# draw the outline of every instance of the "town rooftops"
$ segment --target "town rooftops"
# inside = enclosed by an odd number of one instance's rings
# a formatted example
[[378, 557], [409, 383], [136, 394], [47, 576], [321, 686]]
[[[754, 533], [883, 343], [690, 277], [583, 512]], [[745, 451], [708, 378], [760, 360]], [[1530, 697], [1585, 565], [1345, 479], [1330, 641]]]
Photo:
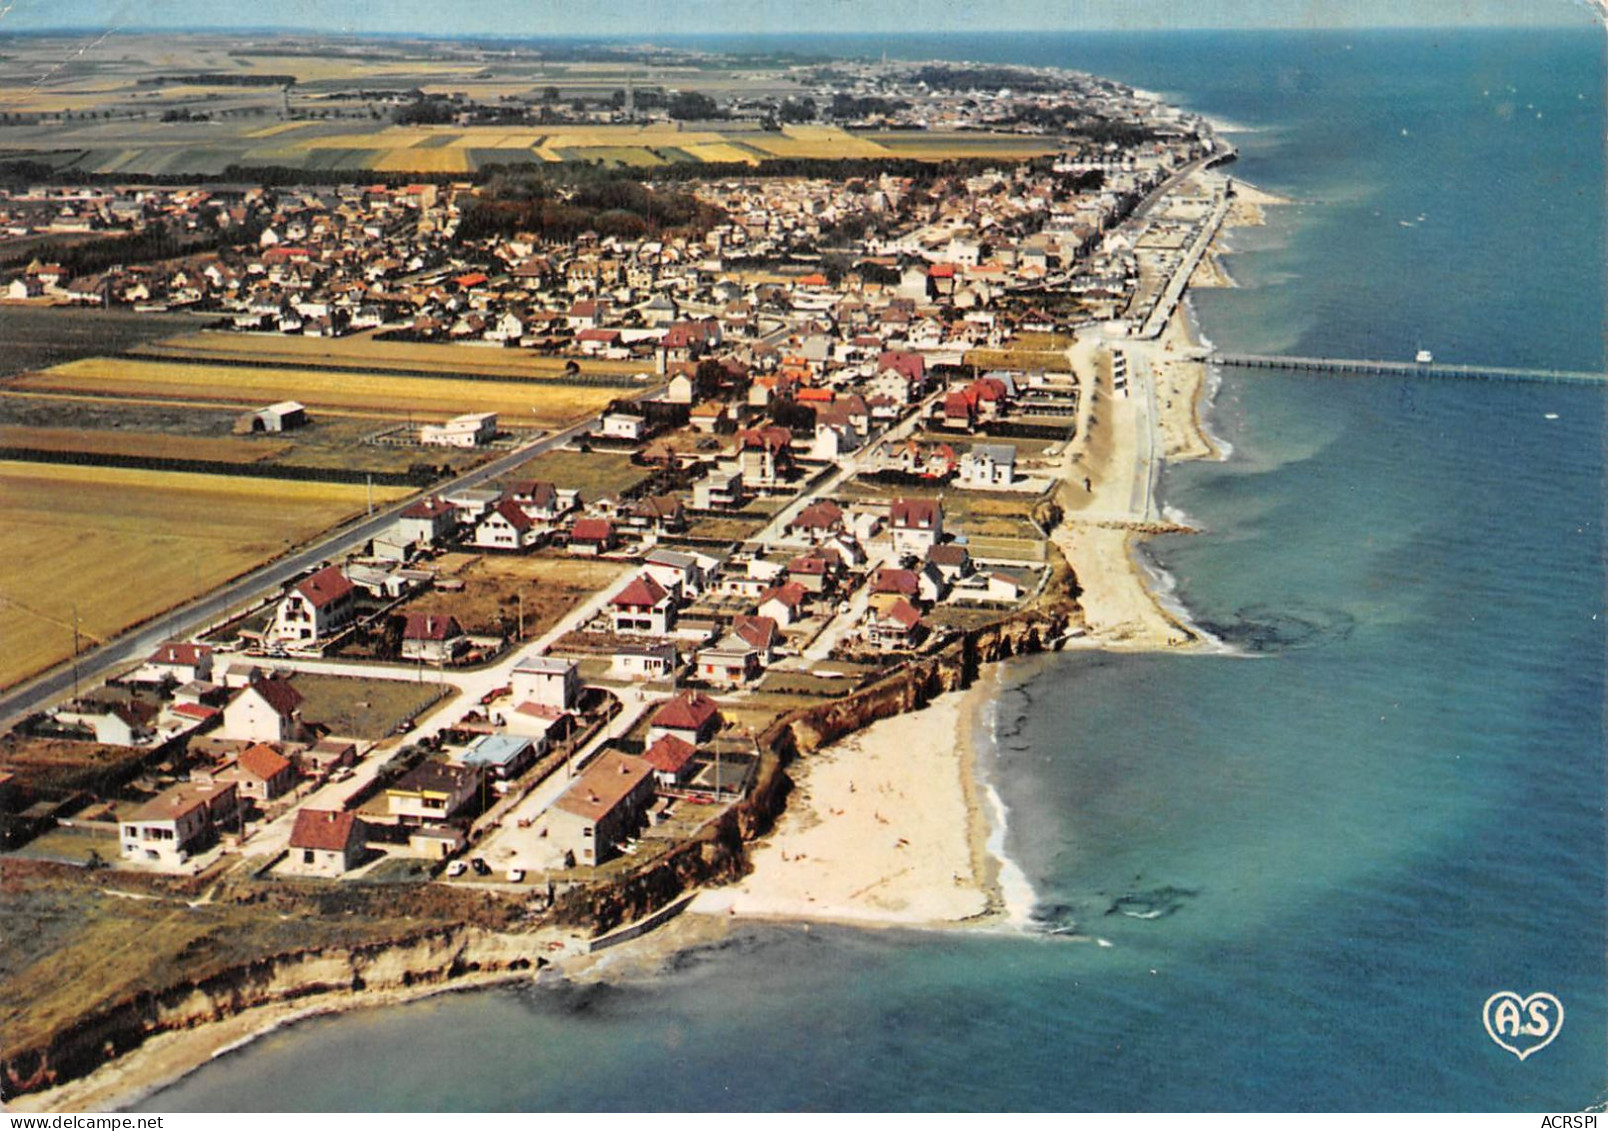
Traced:
[[646, 759], [606, 749], [554, 803], [555, 807], [593, 822], [611, 811], [640, 786], [643, 781], [653, 773], [653, 766]]
[[790, 529], [829, 530], [841, 527], [844, 517], [843, 509], [831, 501], [822, 501], [806, 506], [789, 524]]
[[354, 812], [325, 810], [303, 809], [298, 812], [288, 845], [294, 849], [303, 849], [345, 852], [354, 839], [363, 840], [363, 827]]

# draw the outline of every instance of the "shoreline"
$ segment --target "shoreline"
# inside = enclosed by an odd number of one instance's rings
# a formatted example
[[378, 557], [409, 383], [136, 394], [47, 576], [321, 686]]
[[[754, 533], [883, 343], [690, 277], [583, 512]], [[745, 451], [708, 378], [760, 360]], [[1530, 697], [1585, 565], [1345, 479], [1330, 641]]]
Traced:
[[[1022, 929], [1031, 907], [1031, 888], [1017, 870], [1007, 890], [1002, 876], [1016, 867], [1002, 852], [1006, 828], [1003, 802], [981, 775], [974, 731], [983, 710], [994, 703], [1002, 675], [989, 663], [969, 688], [940, 696], [919, 710], [883, 719], [799, 761], [798, 789], [775, 828], [750, 849], [753, 871], [740, 883], [699, 891], [689, 912], [637, 941], [595, 954], [570, 954], [538, 972], [504, 970], [404, 988], [331, 992], [313, 1004], [275, 1003], [155, 1037], [86, 1076], [11, 1100], [6, 1110], [21, 1112], [117, 1110], [149, 1097], [220, 1056], [229, 1055], [267, 1034], [312, 1018], [556, 976], [581, 981], [651, 972], [678, 951], [724, 935], [730, 923], [769, 921], [912, 929]], [[1140, 557], [1139, 543], [1150, 534], [1191, 530], [1166, 518], [1153, 490], [1160, 466], [1168, 460], [1227, 458], [1202, 420], [1202, 406], [1215, 390], [1186, 302], [1194, 277], [1157, 341], [1078, 342], [1067, 351], [1075, 372], [1094, 375], [1080, 411], [1078, 438], [1064, 454], [1059, 495], [1066, 515], [1050, 534], [1078, 578], [1088, 633], [1065, 642], [1068, 648], [1122, 651], [1223, 650], [1165, 593], [1166, 587]], [[1146, 373], [1143, 398], [1115, 392], [1109, 363], [1096, 356], [1100, 344], [1120, 346]], [[904, 833], [877, 808], [883, 798], [929, 819], [917, 836]], [[1261, 205], [1287, 202], [1253, 188], [1257, 195], [1238, 223], [1262, 223]], [[1225, 231], [1237, 222], [1231, 208], [1194, 273], [1221, 252]], [[876, 845], [869, 853], [863, 835], [868, 801]], [[524, 947], [541, 934], [517, 937]], [[851, 778], [846, 762], [858, 755]]]

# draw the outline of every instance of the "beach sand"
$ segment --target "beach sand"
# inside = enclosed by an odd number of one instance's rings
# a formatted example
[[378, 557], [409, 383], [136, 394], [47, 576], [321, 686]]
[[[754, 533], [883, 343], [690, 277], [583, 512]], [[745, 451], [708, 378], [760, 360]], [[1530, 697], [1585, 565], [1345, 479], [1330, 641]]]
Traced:
[[979, 710], [993, 702], [994, 680], [986, 675], [967, 691], [943, 695], [921, 710], [880, 721], [851, 737], [801, 759], [791, 771], [799, 783], [774, 831], [752, 851], [753, 871], [739, 883], [702, 892], [691, 911], [714, 915], [910, 926], [946, 926], [983, 921], [999, 910], [995, 865], [986, 850], [989, 823], [980, 805], [970, 736]]

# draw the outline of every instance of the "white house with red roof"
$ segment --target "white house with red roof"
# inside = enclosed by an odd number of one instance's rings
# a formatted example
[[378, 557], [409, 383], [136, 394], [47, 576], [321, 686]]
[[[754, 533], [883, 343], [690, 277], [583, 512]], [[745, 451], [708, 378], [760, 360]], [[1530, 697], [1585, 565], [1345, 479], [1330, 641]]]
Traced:
[[457, 525], [457, 508], [437, 495], [417, 501], [401, 512], [394, 525], [392, 539], [403, 545], [414, 544], [428, 546], [438, 545], [445, 541], [455, 532]]
[[121, 856], [128, 861], [179, 867], [225, 823], [234, 815], [238, 807], [237, 789], [233, 783], [184, 783], [169, 788], [131, 811], [121, 814], [119, 819]]
[[803, 618], [808, 592], [801, 582], [791, 580], [760, 594], [757, 611], [760, 617], [768, 618], [780, 626], [790, 626]]
[[532, 518], [513, 500], [505, 498], [497, 502], [476, 525], [473, 542], [477, 547], [515, 551], [522, 551], [536, 544], [541, 538], [543, 531], [537, 522]]
[[450, 663], [470, 645], [467, 635], [455, 617], [424, 613], [411, 613], [406, 616], [402, 636], [400, 652], [403, 659], [435, 663]]
[[646, 740], [650, 746], [666, 735], [672, 735], [694, 745], [707, 741], [715, 734], [723, 723], [723, 719], [714, 700], [701, 692], [687, 691], [667, 701], [654, 712]]
[[644, 751], [643, 758], [652, 766], [655, 782], [661, 788], [677, 788], [682, 786], [691, 775], [697, 750], [695, 746], [673, 735], [665, 735], [652, 744]]
[[294, 584], [279, 603], [272, 633], [274, 638], [283, 642], [309, 644], [325, 638], [352, 623], [356, 617], [355, 588], [338, 566], [330, 565]]
[[224, 708], [222, 724], [218, 732], [219, 737], [248, 741], [276, 743], [299, 740], [303, 730], [300, 709], [304, 701], [303, 697], [288, 680], [277, 678], [259, 678], [241, 690]]
[[609, 552], [617, 546], [617, 536], [612, 524], [607, 519], [593, 518], [582, 518], [576, 520], [570, 532], [568, 550], [572, 554], [586, 556], [596, 556]]
[[355, 812], [304, 809], [298, 812], [289, 840], [289, 853], [279, 869], [290, 874], [331, 878], [341, 876], [355, 868], [361, 861], [365, 852], [366, 828]]
[[900, 557], [910, 555], [924, 561], [930, 548], [943, 539], [943, 512], [941, 502], [935, 499], [913, 499], [897, 498], [890, 505], [890, 521], [894, 554]]
[[667, 635], [673, 627], [676, 609], [674, 594], [649, 574], [640, 574], [610, 599], [613, 632], [617, 635]]

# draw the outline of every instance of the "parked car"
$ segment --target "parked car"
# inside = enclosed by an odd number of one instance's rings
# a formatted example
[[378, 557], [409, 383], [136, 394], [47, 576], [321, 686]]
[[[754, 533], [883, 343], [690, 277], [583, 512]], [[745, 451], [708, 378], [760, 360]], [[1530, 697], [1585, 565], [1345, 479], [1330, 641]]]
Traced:
[[463, 875], [467, 869], [466, 863], [462, 860], [454, 860], [448, 866], [446, 873], [448, 877], [455, 877]]
[[483, 858], [475, 857], [470, 862], [470, 864], [476, 874], [480, 876], [486, 876], [491, 874], [491, 870]]
[[523, 883], [526, 874], [524, 869], [518, 868], [512, 868], [507, 873], [507, 878], [510, 883]]

